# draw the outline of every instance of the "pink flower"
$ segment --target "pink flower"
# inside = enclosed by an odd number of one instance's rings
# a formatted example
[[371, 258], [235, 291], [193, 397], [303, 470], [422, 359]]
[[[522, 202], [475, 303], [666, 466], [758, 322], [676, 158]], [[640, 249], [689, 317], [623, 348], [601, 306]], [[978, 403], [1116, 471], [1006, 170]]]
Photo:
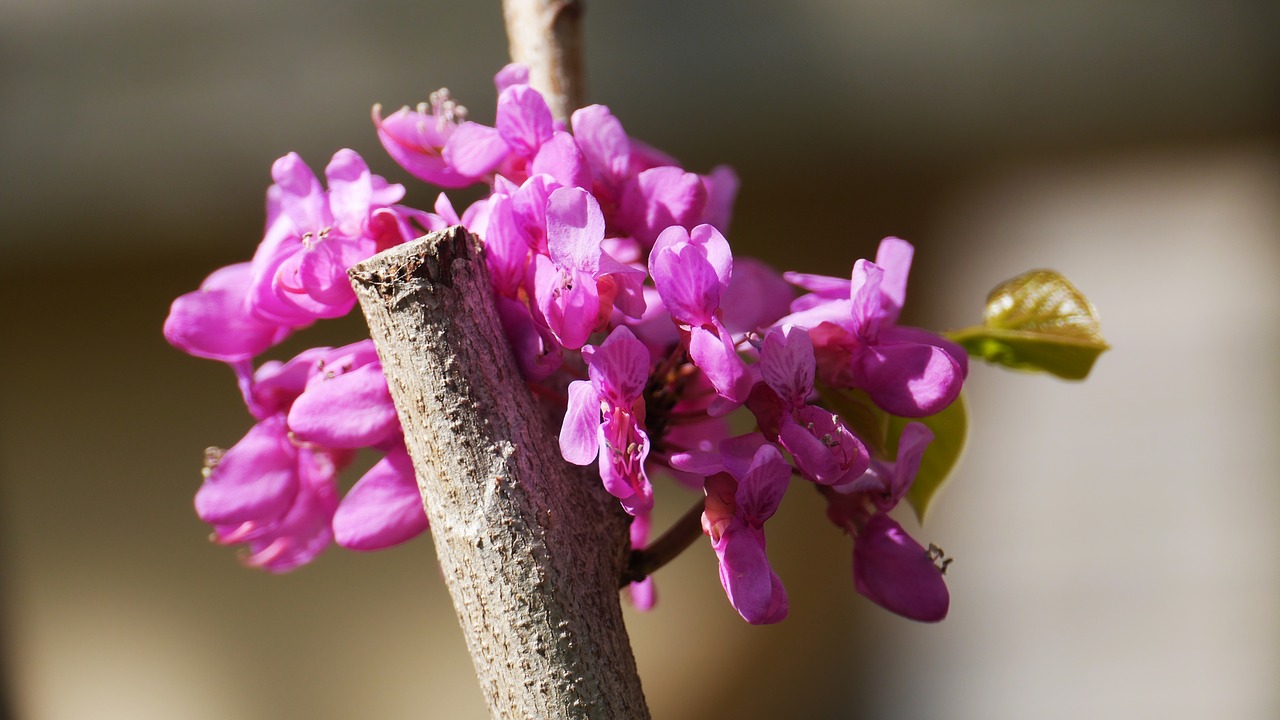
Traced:
[[673, 225], [688, 230], [699, 223], [707, 203], [707, 189], [701, 177], [677, 167], [658, 167], [642, 171], [629, 181], [623, 191], [616, 218], [617, 225], [624, 233], [633, 237], [647, 247], [652, 246], [662, 232]]
[[756, 400], [764, 388], [757, 386], [749, 403], [766, 432], [772, 433], [776, 427], [776, 437], [792, 455], [801, 474], [814, 482], [825, 485], [843, 485], [857, 480], [869, 468], [869, 457], [865, 446], [845, 426], [839, 417], [824, 409], [808, 404], [807, 399], [813, 394], [815, 365], [813, 347], [804, 328], [788, 326], [771, 330], [762, 343], [759, 367], [764, 383], [777, 399]]
[[336, 543], [344, 548], [365, 551], [381, 549], [402, 543], [415, 537], [427, 529], [428, 523], [411, 460], [401, 441], [388, 448], [387, 454], [366, 473], [348, 492], [339, 505], [333, 517], [332, 524]]
[[352, 150], [340, 150], [325, 169], [330, 191], [324, 191], [313, 173], [294, 152], [275, 162], [272, 172], [275, 183], [268, 191], [268, 230], [252, 261], [253, 275], [250, 301], [255, 314], [285, 326], [298, 327], [317, 319], [343, 316], [355, 305], [355, 296], [346, 275], [346, 270], [384, 248], [411, 238], [404, 235], [405, 226], [395, 220], [392, 205], [403, 196], [404, 189], [370, 173], [364, 161]]
[[[247, 543], [250, 553], [245, 562], [274, 571], [286, 571], [311, 561], [333, 539], [353, 549], [369, 550], [396, 544], [420, 533], [426, 526], [426, 518], [388, 389], [371, 339], [340, 348], [313, 348], [284, 363], [270, 361], [253, 373], [247, 362], [235, 365], [247, 406], [260, 422], [231, 450], [211, 456], [204, 483], [196, 497], [197, 515], [215, 526], [215, 540], [225, 544]], [[358, 481], [340, 505], [335, 478], [361, 446], [382, 449], [386, 456]]]
[[644, 466], [651, 444], [644, 428], [645, 409], [642, 395], [649, 373], [649, 352], [624, 325], [615, 329], [600, 347], [584, 346], [583, 355], [588, 363], [589, 381], [574, 381], [568, 387], [568, 405], [559, 439], [562, 456], [572, 464], [587, 465], [598, 457], [602, 482], [606, 489], [620, 500], [626, 511], [634, 515], [646, 512], [653, 506], [652, 490]]
[[400, 424], [372, 340], [364, 340], [327, 353], [316, 361], [316, 369], [288, 411], [288, 425], [298, 440], [330, 448], [350, 449], [377, 446], [401, 436]]
[[293, 329], [262, 318], [253, 312], [249, 301], [252, 273], [251, 263], [240, 263], [219, 269], [205, 279], [198, 290], [181, 296], [173, 302], [163, 330], [166, 340], [175, 347], [191, 355], [231, 363], [248, 360], [283, 340]]
[[465, 120], [466, 110], [451, 98], [447, 89], [442, 89], [431, 94], [429, 106], [421, 103], [415, 110], [404, 107], [384, 119], [379, 104], [373, 107], [373, 120], [379, 139], [389, 155], [405, 169], [419, 179], [446, 188], [458, 188], [476, 183], [481, 176], [464, 174], [448, 164], [443, 157], [443, 150], [460, 122]]
[[709, 536], [720, 563], [720, 578], [731, 604], [749, 624], [766, 624], [779, 622], [787, 616], [789, 605], [785, 589], [768, 562], [765, 552], [764, 524], [776, 511], [789, 483], [791, 469], [777, 449], [757, 433], [722, 441], [718, 460], [714, 455], [699, 453], [684, 454], [672, 458], [674, 467], [706, 476], [706, 503], [703, 519], [704, 532]]
[[[458, 126], [446, 142], [442, 154], [447, 165], [465, 177], [482, 177], [500, 169], [502, 174], [515, 181], [521, 181], [528, 176], [528, 165], [534, 160], [542, 146], [550, 141], [555, 131], [555, 124], [546, 102], [538, 92], [525, 84], [514, 84], [503, 89], [499, 95], [495, 128], [468, 121]], [[563, 168], [565, 147], [560, 145], [549, 150], [556, 156], [546, 161], [549, 166]]]
[[649, 270], [663, 303], [673, 318], [688, 334], [688, 349], [693, 362], [708, 378], [719, 394], [730, 404], [740, 404], [746, 400], [753, 384], [750, 370], [738, 355], [733, 338], [720, 319], [720, 299], [727, 291], [732, 273], [732, 257], [727, 240], [711, 225], [698, 225], [691, 233], [679, 226], [669, 227], [660, 234], [649, 257]]
[[627, 136], [622, 125], [606, 106], [592, 105], [573, 112], [571, 119], [574, 139], [587, 162], [592, 181], [591, 191], [606, 209], [606, 217], [613, 218], [627, 185], [637, 174], [652, 168], [679, 165], [674, 159]]
[[214, 539], [221, 544], [247, 544], [250, 552], [244, 559], [246, 564], [275, 572], [287, 571], [311, 561], [326, 547], [332, 537], [330, 521], [338, 502], [334, 479], [339, 469], [350, 461], [351, 454], [293, 445], [282, 413], [259, 422], [237, 444], [220, 456], [212, 456], [206, 467], [206, 479], [195, 498], [196, 510], [201, 519], [215, 526]]
[[935, 622], [945, 618], [949, 605], [949, 595], [941, 570], [934, 562], [934, 557], [904, 531], [888, 514], [905, 496], [918, 471], [923, 453], [933, 438], [932, 432], [921, 423], [908, 423], [899, 441], [897, 461], [891, 464], [872, 459], [870, 472], [854, 483], [830, 489], [824, 493], [828, 500], [828, 515], [832, 522], [854, 534], [853, 574], [856, 590], [884, 608], [908, 618], [924, 622]]
[[896, 238], [886, 238], [881, 244], [875, 264], [861, 259], [855, 263], [851, 281], [814, 275], [786, 274], [788, 280], [814, 292], [793, 302], [793, 313], [778, 322], [810, 328], [826, 379], [834, 385], [856, 387], [865, 391], [880, 408], [901, 417], [924, 417], [941, 411], [957, 398], [967, 371], [967, 356], [962, 348], [936, 335], [914, 328], [895, 325], [904, 300], [912, 252], [910, 244]]
[[615, 304], [625, 313], [637, 316], [644, 311], [641, 287], [645, 272], [620, 263], [601, 248], [605, 230], [603, 215], [595, 198], [581, 188], [558, 188], [550, 194], [546, 205], [548, 256], [536, 255], [533, 266], [533, 285], [538, 308], [547, 325], [566, 349], [579, 349], [595, 329], [606, 323]]

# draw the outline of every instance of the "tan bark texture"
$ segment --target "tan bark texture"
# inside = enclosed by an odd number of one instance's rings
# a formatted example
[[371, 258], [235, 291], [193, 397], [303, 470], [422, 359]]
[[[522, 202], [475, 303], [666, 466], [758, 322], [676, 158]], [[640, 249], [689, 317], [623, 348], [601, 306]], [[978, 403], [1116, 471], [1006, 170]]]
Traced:
[[503, 0], [503, 7], [511, 60], [530, 67], [530, 85], [544, 96], [555, 118], [567, 121], [572, 111], [582, 106], [585, 96], [581, 24], [583, 9], [580, 0]]
[[618, 585], [628, 550], [628, 518], [592, 471], [567, 464], [560, 455], [554, 429], [519, 374], [496, 312], [488, 271], [478, 239], [457, 226], [381, 253], [349, 272], [380, 356], [414, 462], [438, 555], [492, 718], [649, 718], [621, 612]]

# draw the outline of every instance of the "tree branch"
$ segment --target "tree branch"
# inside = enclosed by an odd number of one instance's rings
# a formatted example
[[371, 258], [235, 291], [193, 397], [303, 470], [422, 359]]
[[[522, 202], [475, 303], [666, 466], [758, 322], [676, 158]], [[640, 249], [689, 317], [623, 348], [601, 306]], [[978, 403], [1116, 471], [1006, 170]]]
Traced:
[[620, 587], [642, 580], [678, 556], [703, 534], [701, 520], [706, 501], [699, 499], [685, 514], [674, 523], [653, 543], [641, 550], [636, 550], [632, 552], [620, 582]]
[[476, 238], [457, 226], [382, 253], [354, 267], [350, 274], [383, 365], [414, 462], [440, 563], [493, 718], [649, 718], [622, 617], [617, 588], [627, 556], [628, 518], [594, 475], [562, 460], [554, 434], [520, 376], [496, 314], [488, 272]]
[[582, 106], [585, 95], [585, 88], [581, 30], [582, 4], [577, 0], [502, 0], [511, 60], [530, 67], [530, 85], [542, 94], [556, 119], [567, 121], [574, 110]]

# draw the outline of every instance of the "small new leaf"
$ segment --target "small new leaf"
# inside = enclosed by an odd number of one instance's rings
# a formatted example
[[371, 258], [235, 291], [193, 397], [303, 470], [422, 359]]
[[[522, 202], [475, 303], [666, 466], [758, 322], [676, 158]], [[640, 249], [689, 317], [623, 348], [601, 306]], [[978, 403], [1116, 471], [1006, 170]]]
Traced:
[[972, 355], [1016, 370], [1047, 372], [1066, 380], [1080, 380], [1086, 377], [1100, 354], [1110, 348], [1100, 335], [1097, 312], [1087, 298], [1062, 275], [1052, 270], [1033, 270], [1000, 284], [988, 296], [983, 325], [946, 333], [948, 337], [962, 345]]
[[923, 523], [931, 502], [957, 465], [967, 440], [968, 415], [963, 392], [950, 406], [935, 415], [923, 418], [905, 418], [889, 415], [886, 438], [890, 457], [896, 457], [898, 440], [904, 427], [911, 422], [924, 423], [934, 434], [934, 439], [927, 448], [922, 458], [919, 470], [906, 496], [919, 521]]

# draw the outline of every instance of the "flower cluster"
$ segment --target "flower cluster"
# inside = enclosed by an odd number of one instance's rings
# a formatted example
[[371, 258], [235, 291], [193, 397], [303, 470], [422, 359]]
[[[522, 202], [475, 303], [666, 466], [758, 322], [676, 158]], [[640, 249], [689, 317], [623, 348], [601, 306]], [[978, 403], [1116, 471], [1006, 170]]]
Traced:
[[[733, 256], [726, 236], [738, 179], [727, 167], [699, 175], [631, 137], [606, 107], [578, 109], [567, 125], [556, 120], [520, 65], [499, 72], [495, 126], [473, 123], [443, 89], [423, 105], [373, 117], [378, 136], [391, 157], [413, 176], [446, 189], [485, 183], [491, 192], [459, 214], [443, 193], [430, 213], [402, 206], [403, 187], [377, 177], [352, 150], [338, 151], [326, 169], [327, 189], [293, 153], [273, 165], [264, 238], [251, 261], [216, 270], [196, 291], [176, 299], [164, 327], [169, 342], [186, 352], [230, 364], [256, 424], [234, 448], [210, 452], [195, 509], [221, 543], [247, 545], [247, 563], [280, 572], [308, 562], [330, 542], [365, 551], [404, 542], [427, 527], [400, 427], [371, 341], [306, 351], [285, 363], [254, 359], [315, 320], [346, 315], [356, 302], [345, 271], [378, 251], [450, 225], [462, 224], [482, 239], [503, 329], [526, 381], [546, 384], [540, 397], [561, 397], [560, 450], [568, 463], [598, 466], [602, 484], [633, 517], [632, 544], [646, 543], [655, 491], [649, 477], [660, 472], [705, 495], [702, 525], [718, 559], [722, 583], [732, 606], [750, 623], [779, 622], [789, 610], [785, 587], [767, 559], [764, 527], [796, 476], [829, 499], [829, 519], [854, 537], [853, 574], [857, 590], [887, 609], [917, 620], [939, 620], [947, 612], [948, 594], [936, 560], [887, 515], [908, 491], [932, 434], [919, 422], [905, 425], [895, 458], [873, 456], [868, 440], [822, 403], [823, 393], [850, 391], [872, 414], [919, 418], [938, 413], [956, 399], [967, 371], [965, 351], [937, 335], [898, 324], [912, 257], [912, 245], [893, 237], [883, 241], [874, 261], [857, 260], [848, 278], [777, 273], [758, 261]], [[336, 479], [358, 448], [375, 448], [384, 457], [341, 497]], [[631, 587], [638, 605], [653, 604], [649, 579]], [[729, 417], [752, 420], [755, 431], [733, 435]]]

